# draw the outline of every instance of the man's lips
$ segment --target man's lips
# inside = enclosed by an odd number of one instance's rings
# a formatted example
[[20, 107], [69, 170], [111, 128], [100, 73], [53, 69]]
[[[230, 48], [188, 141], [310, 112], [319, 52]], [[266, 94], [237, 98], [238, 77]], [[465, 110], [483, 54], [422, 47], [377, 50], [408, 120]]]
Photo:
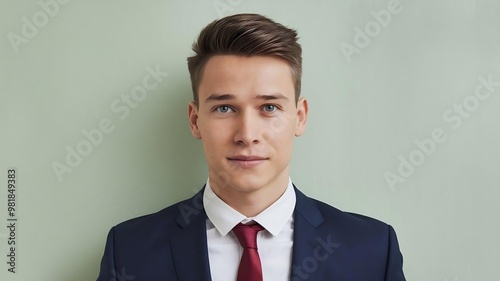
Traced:
[[227, 159], [233, 164], [238, 166], [242, 168], [252, 168], [257, 166], [269, 158], [265, 157], [257, 156], [250, 156], [238, 155], [236, 156], [228, 157]]
[[229, 160], [246, 161], [264, 160], [268, 159], [266, 158], [268, 157], [254, 156], [250, 156], [238, 155], [236, 156], [228, 157]]

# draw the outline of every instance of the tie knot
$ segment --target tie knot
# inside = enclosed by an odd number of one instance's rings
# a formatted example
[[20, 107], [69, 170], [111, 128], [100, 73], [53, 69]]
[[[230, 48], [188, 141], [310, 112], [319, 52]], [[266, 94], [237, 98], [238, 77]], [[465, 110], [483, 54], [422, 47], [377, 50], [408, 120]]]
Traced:
[[233, 229], [233, 231], [237, 237], [240, 244], [243, 248], [250, 248], [257, 249], [257, 245], [256, 238], [258, 232], [264, 229], [261, 225], [257, 224], [248, 225], [246, 224], [238, 223]]

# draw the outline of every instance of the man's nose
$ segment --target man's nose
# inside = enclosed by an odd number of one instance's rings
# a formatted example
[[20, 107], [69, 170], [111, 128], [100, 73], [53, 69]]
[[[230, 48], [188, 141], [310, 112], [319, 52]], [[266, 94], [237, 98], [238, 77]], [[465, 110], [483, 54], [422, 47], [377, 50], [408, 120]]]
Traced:
[[235, 131], [234, 138], [235, 143], [241, 143], [246, 145], [255, 144], [259, 142], [261, 137], [262, 129], [262, 123], [258, 115], [252, 112], [246, 111], [247, 112], [242, 112], [238, 118], [237, 127]]

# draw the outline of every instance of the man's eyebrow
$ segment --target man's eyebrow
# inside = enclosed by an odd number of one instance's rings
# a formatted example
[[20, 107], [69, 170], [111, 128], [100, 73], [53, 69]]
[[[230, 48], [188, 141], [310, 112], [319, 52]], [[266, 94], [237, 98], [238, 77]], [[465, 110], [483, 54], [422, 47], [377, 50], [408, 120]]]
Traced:
[[264, 95], [260, 95], [256, 96], [256, 99], [263, 100], [280, 100], [278, 99], [288, 100], [288, 98], [284, 95], [280, 93], [274, 93], [276, 94]]
[[[226, 94], [212, 93], [211, 95], [206, 98], [205, 102], [207, 103], [213, 101], [220, 101], [233, 100], [237, 99], [235, 95], [230, 94]], [[288, 98], [284, 95], [280, 93], [274, 93], [276, 94], [257, 95], [254, 99], [261, 100], [288, 100]]]
[[224, 94], [212, 93], [211, 95], [206, 98], [205, 102], [216, 101], [233, 100], [237, 98], [234, 95], [230, 94]]

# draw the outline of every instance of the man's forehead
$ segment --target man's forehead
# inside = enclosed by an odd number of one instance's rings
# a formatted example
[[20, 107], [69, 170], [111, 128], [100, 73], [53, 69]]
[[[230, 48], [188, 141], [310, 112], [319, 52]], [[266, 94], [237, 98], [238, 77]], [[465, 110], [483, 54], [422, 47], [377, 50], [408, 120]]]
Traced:
[[283, 59], [275, 56], [263, 56], [259, 55], [245, 56], [239, 55], [226, 54], [222, 55], [215, 55], [208, 59], [205, 65], [202, 74], [203, 77], [207, 72], [220, 72], [224, 67], [229, 68], [237, 67], [240, 70], [247, 70], [259, 68], [272, 67], [280, 67], [287, 70], [291, 72], [291, 68], [289, 64]]
[[253, 100], [257, 101], [268, 100], [290, 100], [295, 98], [295, 89], [291, 69], [286, 61], [270, 56], [250, 56], [248, 57], [236, 55], [216, 55], [209, 60], [205, 66], [199, 86], [199, 101], [209, 103], [217, 101], [232, 101], [244, 100], [248, 101]]

